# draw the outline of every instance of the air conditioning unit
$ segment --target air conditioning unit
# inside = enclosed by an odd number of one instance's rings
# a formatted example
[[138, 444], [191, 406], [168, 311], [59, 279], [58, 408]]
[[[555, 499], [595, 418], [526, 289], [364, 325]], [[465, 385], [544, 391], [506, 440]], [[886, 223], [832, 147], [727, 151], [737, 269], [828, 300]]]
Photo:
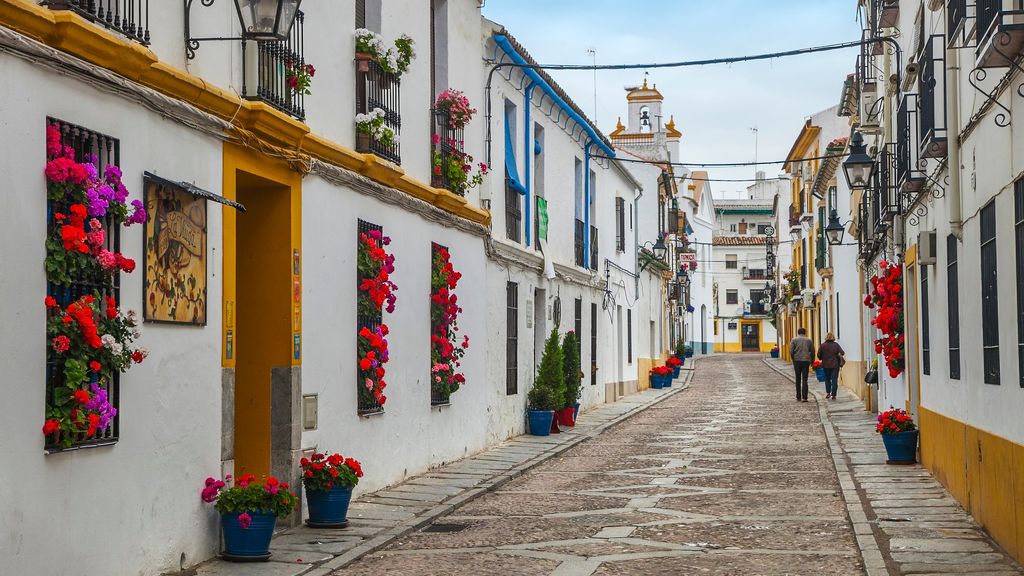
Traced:
[[932, 266], [936, 264], [936, 257], [937, 235], [935, 231], [923, 231], [918, 233], [918, 264]]

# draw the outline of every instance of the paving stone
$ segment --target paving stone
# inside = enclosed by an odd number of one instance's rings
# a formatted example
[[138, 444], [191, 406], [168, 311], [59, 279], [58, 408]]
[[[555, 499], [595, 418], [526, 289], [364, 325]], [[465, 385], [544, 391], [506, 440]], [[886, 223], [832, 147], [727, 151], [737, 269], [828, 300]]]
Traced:
[[217, 560], [198, 566], [196, 576], [296, 576], [308, 570], [310, 566], [299, 563], [265, 562], [259, 563], [233, 563]]

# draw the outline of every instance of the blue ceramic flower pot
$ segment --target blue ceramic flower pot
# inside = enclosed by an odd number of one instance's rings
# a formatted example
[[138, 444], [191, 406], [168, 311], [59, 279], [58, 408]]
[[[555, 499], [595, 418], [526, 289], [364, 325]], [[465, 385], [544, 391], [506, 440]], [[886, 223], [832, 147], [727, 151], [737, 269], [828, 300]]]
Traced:
[[672, 377], [674, 378], [678, 378], [680, 374], [681, 370], [681, 365], [679, 366], [673, 367], [673, 372]]
[[822, 368], [816, 368], [815, 371], [817, 381], [821, 382], [825, 382], [826, 378], [825, 370]]
[[576, 402], [573, 407], [574, 407], [574, 420], [578, 419], [578, 416], [580, 408], [580, 403]]
[[664, 382], [663, 377], [656, 375], [650, 375], [650, 380], [651, 388], [656, 389], [662, 389], [664, 386]]
[[528, 410], [528, 417], [530, 434], [534, 436], [546, 436], [550, 435], [554, 413], [553, 411], [537, 410]]
[[779, 350], [771, 350], [770, 353], [770, 357], [775, 359], [779, 358]]
[[888, 458], [888, 463], [895, 463], [904, 464], [916, 462], [916, 453], [918, 437], [918, 430], [913, 430], [892, 434], [882, 434], [883, 442], [885, 446]]
[[312, 527], [342, 527], [347, 524], [347, 514], [353, 490], [351, 487], [336, 487], [326, 491], [311, 490], [307, 487], [305, 491], [308, 513], [307, 524]]
[[241, 513], [228, 513], [222, 515], [222, 525], [224, 540], [224, 558], [230, 560], [250, 561], [259, 560], [267, 560], [270, 556], [269, 547], [277, 519], [275, 514], [263, 512], [248, 512], [251, 519], [248, 528], [243, 528], [239, 523], [238, 518]]

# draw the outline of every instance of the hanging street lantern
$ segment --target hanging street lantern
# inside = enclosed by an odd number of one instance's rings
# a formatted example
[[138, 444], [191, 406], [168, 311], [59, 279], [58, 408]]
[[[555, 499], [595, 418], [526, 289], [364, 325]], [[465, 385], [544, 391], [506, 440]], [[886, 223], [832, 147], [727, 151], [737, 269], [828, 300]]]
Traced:
[[287, 39], [296, 16], [301, 0], [235, 0], [244, 38], [257, 41], [271, 41]]
[[862, 134], [858, 132], [854, 134], [850, 147], [850, 153], [843, 164], [843, 168], [847, 181], [851, 188], [855, 188], [862, 189], [867, 187], [871, 179], [875, 164], [874, 160], [866, 153], [866, 146], [864, 143]]
[[833, 246], [842, 245], [845, 230], [838, 217], [837, 211], [834, 208], [831, 212], [827, 226], [825, 227], [825, 231], [828, 243]]
[[667, 249], [666, 245], [663, 238], [659, 237], [655, 244], [653, 246], [653, 252], [656, 259], [660, 260], [664, 260], [666, 255]]

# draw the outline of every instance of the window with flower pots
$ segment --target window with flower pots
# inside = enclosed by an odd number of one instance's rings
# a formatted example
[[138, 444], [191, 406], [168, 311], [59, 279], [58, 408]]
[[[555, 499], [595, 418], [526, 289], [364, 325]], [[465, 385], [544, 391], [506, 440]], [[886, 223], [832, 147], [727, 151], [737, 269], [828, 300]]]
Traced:
[[133, 272], [136, 262], [120, 254], [120, 227], [145, 222], [147, 216], [141, 200], [128, 201], [128, 191], [121, 180], [118, 139], [49, 117], [45, 126], [46, 136], [47, 230], [45, 267], [48, 291], [45, 298], [47, 344], [45, 421], [42, 429], [47, 452], [110, 444], [117, 441], [119, 429], [118, 408], [120, 375], [134, 363], [141, 363], [147, 354], [145, 349], [132, 347], [139, 335], [135, 311], [120, 311], [120, 274]]
[[469, 339], [467, 335], [459, 333], [458, 318], [462, 311], [457, 296], [454, 292], [461, 278], [461, 274], [454, 269], [448, 248], [433, 242], [432, 249], [431, 288], [430, 301], [431, 329], [431, 363], [430, 376], [432, 405], [442, 405], [450, 403], [450, 398], [466, 381], [461, 369], [461, 360], [469, 346]]
[[392, 240], [384, 235], [381, 227], [359, 219], [357, 235], [357, 411], [361, 416], [382, 413], [387, 399], [385, 392], [386, 365], [389, 359], [388, 340], [389, 328], [383, 321], [383, 312], [393, 313], [395, 309], [397, 287], [391, 279], [394, 269], [394, 256], [387, 250]]

